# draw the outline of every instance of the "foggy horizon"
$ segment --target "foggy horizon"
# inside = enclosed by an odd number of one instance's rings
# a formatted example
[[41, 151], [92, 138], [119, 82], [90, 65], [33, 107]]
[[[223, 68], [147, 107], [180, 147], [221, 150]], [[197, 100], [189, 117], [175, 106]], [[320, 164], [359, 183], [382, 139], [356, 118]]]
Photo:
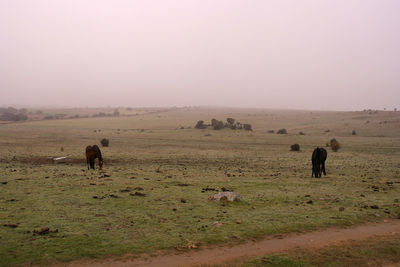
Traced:
[[220, 0], [188, 1], [179, 0], [157, 1], [100, 0], [96, 1], [26, 0], [0, 1], [0, 106], [77, 108], [84, 107], [201, 107], [205, 106], [304, 110], [328, 110], [399, 109], [400, 83], [398, 76], [400, 68], [400, 18], [398, 14], [400, 2], [393, 0], [374, 1], [370, 0], [330, 1], [307, 0], [251, 1]]

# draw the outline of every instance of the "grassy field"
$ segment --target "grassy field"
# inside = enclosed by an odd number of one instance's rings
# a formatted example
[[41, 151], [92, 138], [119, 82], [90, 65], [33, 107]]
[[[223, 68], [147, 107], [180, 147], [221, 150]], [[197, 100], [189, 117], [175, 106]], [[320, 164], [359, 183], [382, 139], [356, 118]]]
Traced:
[[[255, 259], [244, 263], [238, 264], [236, 266], [247, 267], [259, 266], [284, 267], [333, 266], [390, 266], [391, 263], [400, 262], [400, 235], [395, 236], [375, 238], [362, 241], [362, 242], [353, 241], [347, 244], [343, 244], [336, 246], [332, 246], [314, 250], [297, 250], [282, 254], [271, 255]], [[235, 264], [230, 265], [235, 266]]]
[[[68, 261], [85, 257], [101, 257], [131, 253], [153, 252], [160, 249], [183, 249], [192, 243], [199, 246], [221, 242], [238, 242], [271, 234], [310, 230], [335, 225], [346, 225], [400, 217], [400, 112], [322, 112], [244, 109], [192, 108], [130, 110], [128, 116], [35, 121], [0, 124], [0, 265], [12, 265], [22, 263], [46, 263], [56, 261]], [[316, 146], [324, 146], [331, 138], [335, 138], [343, 145], [337, 153], [328, 149], [328, 158], [326, 164], [327, 176], [320, 179], [311, 178], [311, 153]], [[101, 138], [109, 138], [110, 146], [103, 148], [104, 170], [87, 171], [84, 150], [87, 145], [99, 144]], [[193, 127], [199, 119], [209, 123], [212, 118], [223, 120], [229, 117], [252, 125], [253, 131], [224, 129], [218, 131], [210, 129], [199, 130]], [[242, 201], [230, 203], [213, 201], [208, 198], [225, 187], [242, 195]], [[54, 163], [52, 157], [68, 156], [64, 163]], [[62, 110], [53, 112], [72, 114], [83, 112], [79, 110]], [[300, 143], [300, 152], [290, 151], [290, 145]], [[289, 134], [268, 133], [282, 128], [286, 128]], [[35, 233], [47, 226], [50, 232], [44, 234]]]

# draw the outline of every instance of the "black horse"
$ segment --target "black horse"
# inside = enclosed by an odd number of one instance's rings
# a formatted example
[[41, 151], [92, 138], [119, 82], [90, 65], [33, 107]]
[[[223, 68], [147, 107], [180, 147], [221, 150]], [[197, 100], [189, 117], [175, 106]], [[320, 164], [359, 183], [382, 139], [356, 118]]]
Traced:
[[313, 151], [312, 158], [312, 177], [315, 176], [316, 178], [320, 178], [322, 175], [322, 171], [326, 176], [325, 165], [325, 161], [327, 158], [327, 152], [324, 148], [320, 148], [318, 147]]
[[95, 159], [98, 158], [99, 164], [99, 168], [101, 171], [103, 164], [103, 160], [101, 152], [98, 146], [96, 145], [92, 145], [94, 146], [87, 146], [86, 149], [86, 155], [88, 170], [91, 168], [91, 169], [95, 169], [94, 163], [95, 165]]

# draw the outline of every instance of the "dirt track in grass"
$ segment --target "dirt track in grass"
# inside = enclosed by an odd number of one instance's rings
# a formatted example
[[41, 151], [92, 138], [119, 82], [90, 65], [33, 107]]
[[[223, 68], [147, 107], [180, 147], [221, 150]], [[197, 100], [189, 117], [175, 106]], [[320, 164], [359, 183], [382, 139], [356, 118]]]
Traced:
[[259, 241], [251, 241], [241, 244], [229, 246], [225, 245], [192, 250], [184, 252], [170, 253], [158, 253], [158, 255], [140, 255], [139, 257], [132, 259], [132, 255], [128, 255], [122, 258], [112, 258], [100, 260], [91, 260], [77, 261], [66, 264], [60, 264], [63, 266], [75, 267], [90, 266], [185, 266], [196, 266], [222, 264], [277, 252], [300, 248], [305, 249], [322, 248], [320, 247], [335, 245], [354, 240], [358, 241], [376, 236], [392, 236], [400, 233], [400, 220], [385, 220], [384, 222], [376, 223], [372, 223], [346, 228], [332, 228], [311, 232], [271, 236]]

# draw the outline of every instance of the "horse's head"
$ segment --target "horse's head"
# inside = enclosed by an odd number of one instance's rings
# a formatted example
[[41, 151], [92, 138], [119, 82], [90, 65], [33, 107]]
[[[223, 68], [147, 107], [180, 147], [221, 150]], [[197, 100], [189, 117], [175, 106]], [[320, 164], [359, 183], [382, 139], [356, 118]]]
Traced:
[[103, 160], [99, 160], [99, 169], [102, 170], [103, 162]]

